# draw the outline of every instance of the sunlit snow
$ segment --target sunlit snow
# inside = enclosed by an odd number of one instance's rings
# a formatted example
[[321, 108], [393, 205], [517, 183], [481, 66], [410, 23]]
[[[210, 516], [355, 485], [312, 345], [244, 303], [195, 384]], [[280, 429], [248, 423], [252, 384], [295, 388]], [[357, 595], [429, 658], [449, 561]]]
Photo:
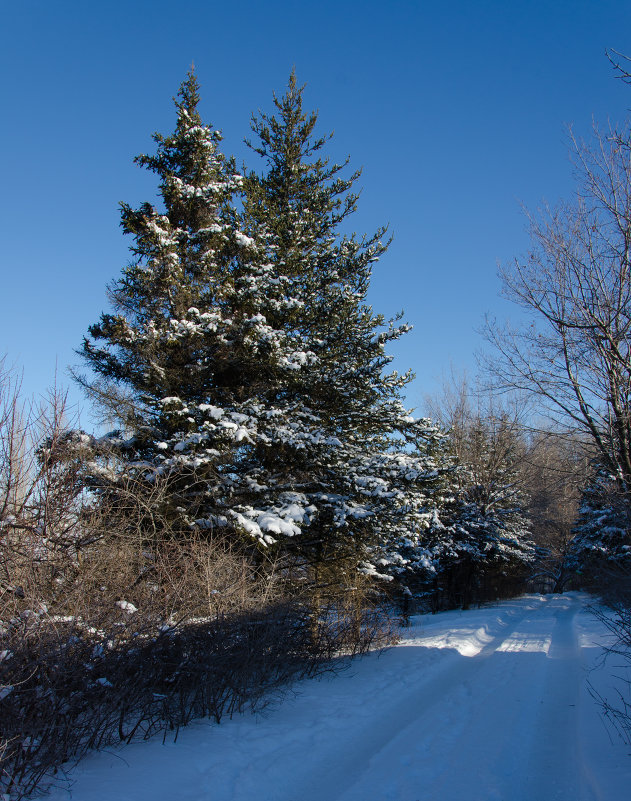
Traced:
[[601, 623], [587, 611], [588, 596], [570, 593], [563, 596], [528, 596], [483, 608], [414, 617], [402, 633], [401, 645], [353, 662], [350, 670], [302, 683], [280, 703], [275, 703], [260, 716], [241, 715], [218, 726], [203, 720], [180, 732], [177, 741], [159, 739], [88, 757], [74, 772], [70, 797], [61, 777], [50, 801], [269, 801], [491, 801], [620, 801], [627, 798], [631, 777], [629, 749], [605, 729], [587, 681], [600, 693], [613, 695], [615, 666], [602, 662], [600, 643], [609, 636]]

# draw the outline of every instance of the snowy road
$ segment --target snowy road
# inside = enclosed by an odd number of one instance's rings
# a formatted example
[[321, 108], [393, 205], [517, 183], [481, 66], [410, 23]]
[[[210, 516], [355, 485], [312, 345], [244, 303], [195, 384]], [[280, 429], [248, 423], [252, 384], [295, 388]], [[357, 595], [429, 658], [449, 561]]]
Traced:
[[[588, 599], [578, 593], [561, 596], [529, 596], [482, 609], [414, 618], [399, 647], [356, 661], [348, 672], [299, 685], [299, 692], [259, 717], [244, 716], [217, 727], [201, 722], [181, 732], [177, 744], [139, 743], [114, 754], [98, 754], [83, 762], [73, 775], [72, 798], [76, 801], [372, 801], [628, 801], [631, 797], [631, 757], [628, 747], [608, 734], [587, 688], [587, 678], [601, 693], [612, 693], [611, 666], [597, 668], [606, 632], [584, 607]], [[69, 790], [60, 788], [51, 796], [56, 801], [69, 798]]]

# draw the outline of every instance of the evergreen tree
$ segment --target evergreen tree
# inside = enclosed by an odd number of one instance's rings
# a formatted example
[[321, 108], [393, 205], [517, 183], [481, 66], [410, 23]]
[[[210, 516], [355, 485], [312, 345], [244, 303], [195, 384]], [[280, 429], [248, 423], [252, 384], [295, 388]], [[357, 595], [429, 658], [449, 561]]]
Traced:
[[402, 552], [422, 549], [422, 536], [437, 500], [438, 474], [436, 456], [441, 433], [427, 421], [412, 418], [402, 405], [401, 392], [413, 376], [384, 372], [391, 359], [385, 347], [409, 329], [395, 320], [388, 323], [365, 303], [373, 265], [388, 247], [383, 227], [370, 237], [343, 236], [339, 226], [356, 210], [358, 195], [351, 190], [360, 172], [343, 177], [348, 163], [332, 164], [320, 154], [329, 138], [314, 135], [317, 114], [303, 111], [303, 90], [292, 71], [286, 93], [280, 98], [274, 96], [276, 114], [253, 117], [252, 126], [256, 139], [248, 145], [265, 160], [264, 174], [251, 173], [246, 180], [245, 214], [252, 227], [264, 225], [268, 232], [268, 257], [276, 275], [282, 275], [302, 302], [286, 325], [305, 341], [304, 350], [313, 356], [300, 393], [305, 412], [340, 442], [321, 459], [306, 449], [293, 454], [309, 477], [303, 488], [311, 505], [319, 510], [305, 541], [297, 543], [304, 556], [320, 567], [332, 563], [337, 570], [347, 554], [368, 574], [395, 572], [410, 561]]
[[536, 553], [530, 538], [531, 532], [528, 487], [532, 472], [528, 466], [532, 453], [521, 423], [522, 405], [514, 398], [504, 399], [498, 406], [498, 399], [476, 384], [471, 385], [466, 376], [452, 375], [438, 395], [425, 399], [430, 412], [449, 433], [448, 444], [455, 466], [449, 474], [450, 484], [440, 515], [434, 518], [426, 539], [430, 555], [431, 570], [425, 573], [426, 590], [436, 606], [468, 605], [472, 601], [520, 591]]
[[437, 606], [469, 605], [473, 601], [512, 593], [520, 587], [534, 558], [535, 550], [532, 542], [521, 473], [524, 449], [518, 433], [505, 415], [498, 418], [474, 416], [463, 421], [458, 431], [453, 431], [458, 468], [452, 474], [451, 497], [444, 503], [440, 517], [436, 515], [426, 536], [426, 546], [430, 555], [430, 569], [425, 572], [427, 590]]
[[622, 483], [597, 462], [594, 467], [594, 475], [583, 490], [579, 514], [573, 530], [574, 536], [571, 544], [570, 564], [576, 575], [576, 581], [579, 586], [587, 586], [603, 591], [614, 577], [625, 576], [627, 584], [631, 569], [631, 505]]
[[123, 427], [108, 438], [124, 469], [151, 481], [161, 475], [169, 478], [171, 512], [185, 528], [215, 529], [288, 552], [318, 584], [345, 584], [359, 569], [374, 576], [405, 562], [399, 543], [421, 542], [437, 472], [428, 444], [441, 438], [437, 429], [408, 415], [399, 397], [410, 375], [384, 374], [387, 344], [408, 329], [393, 322], [388, 325], [364, 303], [373, 263], [385, 250], [382, 231], [368, 239], [340, 236], [338, 226], [355, 209], [356, 197], [349, 190], [357, 175], [345, 180], [339, 174], [343, 167], [313, 157], [325, 142], [312, 136], [316, 116], [302, 112], [302, 93], [292, 76], [286, 97], [276, 101], [280, 119], [263, 117], [253, 125], [269, 170], [260, 178], [251, 173], [245, 182], [219, 150], [220, 135], [200, 122], [197, 81], [191, 73], [179, 91], [176, 129], [170, 137], [155, 135], [157, 154], [139, 157], [138, 163], [158, 174], [163, 211], [147, 203], [136, 209], [122, 205], [122, 229], [134, 237], [134, 261], [110, 290], [115, 311], [90, 328], [81, 352], [98, 378], [85, 384], [112, 404]]
[[[274, 539], [239, 513], [257, 486], [257, 451], [271, 444], [270, 428], [282, 429], [274, 403], [283, 396], [305, 354], [295, 351], [291, 336], [269, 324], [280, 309], [290, 309], [297, 301], [287, 295], [264, 259], [264, 232], [251, 237], [241, 231], [234, 200], [243, 182], [232, 161], [219, 152], [220, 133], [202, 124], [198, 110], [198, 84], [192, 72], [179, 90], [176, 131], [166, 138], [156, 133], [157, 155], [137, 157], [138, 163], [159, 175], [163, 213], [146, 202], [137, 210], [122, 204], [122, 230], [134, 237], [134, 260], [110, 291], [115, 314], [103, 314], [99, 323], [92, 326], [80, 352], [98, 378], [86, 383], [93, 396], [105, 398], [121, 421], [124, 437], [115, 432], [108, 441], [117, 450], [125, 469], [142, 473], [149, 480], [161, 475], [170, 478], [172, 508], [186, 526], [229, 526], [246, 529], [264, 543]], [[296, 527], [279, 519], [269, 521], [265, 530], [282, 529], [293, 533]]]

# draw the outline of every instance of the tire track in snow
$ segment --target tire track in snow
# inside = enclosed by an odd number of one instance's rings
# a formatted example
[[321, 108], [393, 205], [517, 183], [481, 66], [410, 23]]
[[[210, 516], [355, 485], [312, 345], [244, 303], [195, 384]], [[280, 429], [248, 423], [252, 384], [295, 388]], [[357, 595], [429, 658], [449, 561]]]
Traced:
[[578, 743], [577, 709], [583, 675], [580, 655], [573, 623], [581, 603], [575, 598], [554, 597], [546, 606], [522, 618], [493, 650], [488, 648], [485, 660], [469, 670], [458, 693], [443, 698], [442, 703], [423, 712], [402, 737], [398, 736], [366, 767], [365, 774], [338, 796], [339, 801], [359, 801], [370, 797], [370, 786], [379, 780], [383, 787], [388, 764], [394, 770], [386, 782], [387, 793], [379, 797], [385, 801], [506, 801], [593, 801], [601, 796], [580, 759]]
[[[544, 613], [549, 601], [543, 597], [524, 607], [523, 612], [505, 622], [503, 630], [494, 636], [475, 656], [465, 657], [456, 652], [449, 655], [442, 667], [411, 691], [406, 692], [386, 713], [376, 713], [367, 726], [356, 732], [343, 751], [321, 753], [316, 765], [300, 775], [274, 799], [280, 801], [335, 801], [346, 797], [349, 790], [359, 783], [370, 766], [371, 761], [395, 741], [405, 750], [405, 742], [419, 743], [418, 732], [407, 730], [422, 728], [422, 722], [435, 710], [439, 719], [447, 714], [447, 738], [455, 748], [454, 736], [464, 725], [453, 714], [453, 709], [470, 710], [476, 706], [476, 702], [458, 703], [460, 695], [467, 692], [474, 679], [488, 666], [490, 658], [510, 640], [525, 620], [530, 621]], [[407, 761], [404, 755], [402, 767], [408, 771], [417, 754], [412, 754]], [[401, 787], [393, 787], [392, 798], [402, 801]], [[412, 788], [412, 798], [433, 799], [422, 791], [418, 796]], [[359, 788], [358, 798], [370, 798], [370, 794]], [[452, 801], [447, 796], [436, 795], [444, 801]]]
[[421, 798], [425, 801], [455, 801], [465, 797], [470, 801], [591, 801], [600, 797], [592, 788], [578, 757], [577, 710], [582, 672], [581, 658], [574, 630], [574, 618], [581, 605], [576, 598], [556, 596], [539, 615], [527, 617], [505, 642], [483, 672], [473, 679], [467, 711], [469, 719], [455, 737], [439, 730], [433, 742], [439, 765], [452, 768], [433, 771], [430, 763], [417, 772], [417, 785], [399, 793], [399, 799]]
[[548, 656], [546, 681], [535, 726], [532, 730], [534, 737], [530, 747], [529, 768], [523, 782], [522, 790], [515, 800], [531, 801], [535, 798], [550, 801], [599, 801], [600, 793], [591, 776], [580, 750], [578, 738], [578, 720], [581, 684], [584, 678], [581, 655], [575, 627], [575, 617], [581, 606], [575, 598], [572, 603], [558, 612]]

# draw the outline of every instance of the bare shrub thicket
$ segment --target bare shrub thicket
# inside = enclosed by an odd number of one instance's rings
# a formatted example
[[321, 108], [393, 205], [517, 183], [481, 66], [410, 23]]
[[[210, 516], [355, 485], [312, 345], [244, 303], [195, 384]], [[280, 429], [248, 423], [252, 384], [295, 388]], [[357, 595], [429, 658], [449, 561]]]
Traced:
[[78, 524], [80, 500], [79, 469], [77, 461], [67, 461], [61, 470], [59, 458], [49, 458], [52, 453], [59, 455], [67, 423], [64, 396], [53, 390], [49, 399], [39, 405], [25, 405], [20, 398], [20, 383], [13, 373], [0, 365], [0, 608], [4, 617], [12, 611], [17, 614], [34, 602], [57, 597], [60, 572], [69, 565], [68, 551], [76, 552], [81, 547], [83, 535]]
[[87, 459], [94, 456], [94, 442], [84, 435], [69, 431], [63, 398], [54, 393], [47, 405], [26, 410], [19, 400], [19, 387], [5, 370], [0, 394], [0, 791], [18, 799], [56, 780], [87, 751], [161, 733], [174, 735], [193, 718], [208, 717], [217, 720], [247, 708], [257, 709], [292, 680], [331, 669], [351, 656], [392, 640], [389, 623], [368, 600], [369, 587], [354, 586], [318, 600], [316, 613], [309, 591], [296, 591], [298, 567], [259, 558], [209, 530], [185, 535], [168, 518], [168, 478], [151, 482], [123, 475], [101, 454], [101, 465], [109, 480], [116, 475], [116, 492], [86, 492], [84, 474]]

